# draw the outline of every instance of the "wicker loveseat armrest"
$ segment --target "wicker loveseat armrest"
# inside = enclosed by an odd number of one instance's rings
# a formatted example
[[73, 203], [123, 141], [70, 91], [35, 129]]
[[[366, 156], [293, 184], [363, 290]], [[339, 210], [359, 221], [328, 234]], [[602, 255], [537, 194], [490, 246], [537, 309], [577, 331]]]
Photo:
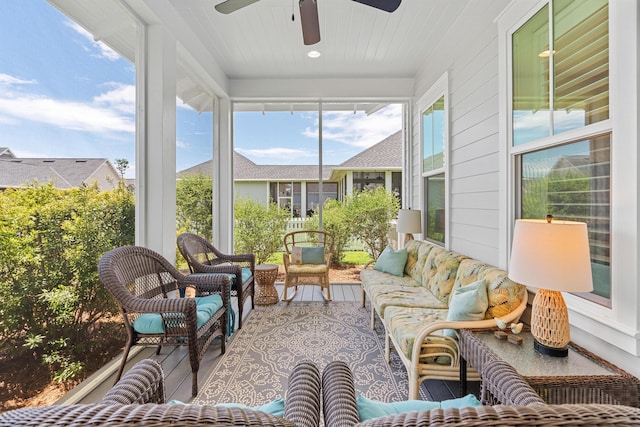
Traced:
[[242, 408], [190, 405], [146, 404], [140, 405], [115, 405], [94, 404], [90, 405], [61, 405], [42, 407], [17, 409], [0, 414], [0, 427], [52, 427], [71, 426], [75, 427], [84, 426], [100, 427], [131, 426], [151, 426], [155, 427], [164, 426], [179, 426], [183, 427], [194, 426], [243, 426], [297, 427], [294, 423], [277, 416], [260, 411]]
[[321, 404], [320, 400], [321, 386], [320, 374], [316, 365], [310, 361], [302, 361], [297, 364], [289, 375], [285, 403], [284, 418], [301, 427], [317, 427], [320, 422]]
[[352, 372], [347, 364], [342, 361], [333, 361], [328, 364], [323, 371], [322, 376], [322, 388], [323, 410], [324, 419], [326, 427], [352, 426], [358, 423], [359, 418], [353, 376]]
[[133, 404], [156, 403], [160, 404], [165, 403], [165, 398], [164, 377], [161, 365], [158, 361], [151, 359], [144, 359], [136, 364], [128, 371], [123, 376], [105, 395], [99, 402], [101, 404]]
[[493, 405], [497, 404], [526, 406], [531, 405], [542, 405], [547, 404], [536, 392], [517, 372], [512, 366], [501, 360], [494, 360], [486, 364], [482, 370], [481, 400], [484, 405]]
[[364, 427], [416, 427], [420, 426], [441, 427], [460, 427], [500, 425], [505, 426], [596, 426], [635, 426], [640, 425], [640, 409], [619, 405], [580, 404], [582, 405], [545, 405], [523, 406], [486, 406], [462, 408], [436, 409], [429, 411], [420, 411], [388, 416], [366, 421], [356, 425]]

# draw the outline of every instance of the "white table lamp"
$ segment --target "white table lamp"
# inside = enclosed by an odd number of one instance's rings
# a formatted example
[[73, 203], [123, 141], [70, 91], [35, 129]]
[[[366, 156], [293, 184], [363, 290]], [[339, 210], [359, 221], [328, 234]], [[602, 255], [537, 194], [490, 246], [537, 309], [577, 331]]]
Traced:
[[397, 232], [406, 234], [405, 241], [413, 240], [413, 233], [422, 233], [421, 216], [421, 210], [401, 209], [398, 212], [398, 216], [396, 228]]
[[570, 340], [570, 330], [566, 305], [560, 291], [571, 292], [590, 292], [593, 288], [587, 226], [585, 222], [553, 221], [550, 217], [546, 220], [517, 220], [515, 225], [509, 271], [509, 278], [515, 281], [538, 289], [532, 305], [531, 330], [534, 340], [534, 348], [541, 353], [564, 358], [568, 354], [567, 345]]

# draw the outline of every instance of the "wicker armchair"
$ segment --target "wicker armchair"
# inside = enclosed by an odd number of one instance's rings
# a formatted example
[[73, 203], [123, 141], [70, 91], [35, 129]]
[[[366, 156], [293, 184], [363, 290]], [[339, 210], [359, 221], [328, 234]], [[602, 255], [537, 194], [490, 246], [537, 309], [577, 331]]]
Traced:
[[[306, 282], [310, 278], [315, 278], [318, 282], [309, 282], [320, 286], [323, 298], [329, 302], [331, 299], [331, 294], [329, 276], [334, 240], [333, 235], [325, 231], [315, 230], [300, 230], [287, 233], [284, 237], [284, 245], [285, 251], [283, 258], [286, 276], [283, 297], [283, 301], [290, 301], [294, 296], [300, 282]], [[304, 252], [300, 258], [294, 251], [299, 250], [304, 251], [307, 248], [323, 248], [321, 254], [323, 258], [314, 263], [307, 263], [304, 259]], [[292, 287], [295, 289], [294, 294], [287, 298], [287, 290]]]
[[285, 405], [284, 418], [253, 410], [228, 407], [189, 405], [171, 405], [165, 404], [163, 373], [159, 363], [150, 359], [146, 359], [133, 366], [98, 404], [82, 405], [63, 405], [19, 409], [0, 414], [0, 426], [22, 427], [31, 426], [45, 427], [54, 426], [91, 426], [95, 427], [114, 426], [233, 426], [318, 427], [320, 418], [320, 376], [317, 368], [312, 362], [302, 361], [290, 373]]
[[[127, 246], [114, 249], [105, 254], [99, 262], [98, 270], [101, 281], [116, 300], [123, 316], [128, 337], [116, 380], [120, 379], [124, 369], [130, 349], [133, 345], [150, 347], [157, 346], [157, 354], [163, 345], [184, 346], [188, 348], [192, 373], [192, 395], [197, 395], [198, 386], [197, 375], [201, 358], [209, 345], [216, 337], [220, 337], [221, 345], [221, 352], [225, 353], [225, 337], [227, 325], [228, 293], [230, 278], [226, 275], [207, 275], [196, 277], [184, 275], [159, 254], [149, 249], [135, 246]], [[198, 312], [198, 300], [194, 298], [175, 298], [177, 292], [188, 287], [196, 287], [196, 297], [218, 293], [221, 297], [221, 306], [208, 304], [209, 313]], [[156, 323], [145, 330], [134, 321], [138, 320]]]
[[[640, 425], [640, 409], [619, 405], [582, 404], [578, 405], [546, 405], [525, 382], [514, 384], [509, 389], [513, 394], [510, 399], [519, 403], [513, 406], [488, 406], [461, 408], [437, 409], [426, 411], [417, 411], [372, 419], [359, 423], [359, 418], [352, 373], [347, 364], [341, 361], [335, 361], [328, 364], [322, 375], [322, 393], [325, 427], [348, 427], [355, 426], [380, 427], [384, 426], [397, 427], [432, 426], [430, 427], [481, 426], [497, 425], [506, 426], [602, 426], [608, 425], [623, 426]], [[499, 373], [500, 369], [495, 369], [496, 380], [505, 376]], [[523, 403], [532, 403], [524, 407]]]
[[225, 254], [216, 249], [210, 242], [200, 236], [190, 233], [183, 233], [177, 237], [178, 249], [187, 262], [191, 273], [225, 273], [234, 275], [231, 290], [232, 294], [238, 297], [238, 329], [242, 328], [243, 310], [245, 301], [251, 297], [251, 308], [254, 308], [254, 298], [255, 287], [254, 283], [255, 267], [255, 254]]

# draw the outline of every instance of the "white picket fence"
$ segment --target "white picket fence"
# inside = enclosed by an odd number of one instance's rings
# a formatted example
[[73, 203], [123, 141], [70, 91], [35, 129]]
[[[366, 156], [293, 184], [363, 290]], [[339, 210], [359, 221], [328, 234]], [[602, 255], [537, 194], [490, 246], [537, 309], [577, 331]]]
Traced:
[[[297, 230], [302, 230], [306, 228], [307, 218], [292, 218], [288, 221], [286, 233]], [[366, 249], [364, 244], [361, 240], [354, 237], [350, 237], [345, 246], [342, 250], [353, 251], [365, 251]]]

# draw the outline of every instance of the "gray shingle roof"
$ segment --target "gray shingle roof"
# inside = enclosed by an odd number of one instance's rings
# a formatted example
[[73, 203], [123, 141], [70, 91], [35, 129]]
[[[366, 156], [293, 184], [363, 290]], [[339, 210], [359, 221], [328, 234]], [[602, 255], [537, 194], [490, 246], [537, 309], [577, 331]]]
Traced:
[[0, 158], [0, 188], [18, 188], [35, 181], [42, 183], [51, 182], [58, 188], [66, 189], [72, 187], [68, 181], [67, 181], [54, 170], [50, 167], [21, 162]]
[[[258, 165], [237, 152], [234, 152], [234, 180], [239, 181], [277, 181], [281, 180], [286, 181], [318, 181], [318, 167], [313, 165]], [[213, 161], [210, 160], [205, 162], [184, 170], [178, 173], [178, 177], [189, 174], [202, 173], [210, 177], [213, 169]], [[323, 179], [328, 180], [332, 169], [336, 166], [326, 165], [323, 168]]]
[[[354, 170], [366, 168], [402, 170], [402, 131], [398, 131], [380, 142], [338, 165], [323, 165], [323, 180], [329, 180], [334, 169], [347, 169]], [[234, 180], [241, 181], [276, 181], [280, 180], [311, 181], [318, 181], [318, 167], [313, 165], [258, 165], [239, 153], [234, 151]], [[210, 160], [179, 172], [178, 177], [187, 174], [201, 173], [210, 176], [213, 169], [213, 161]]]
[[403, 163], [402, 154], [403, 141], [402, 140], [402, 131], [400, 130], [376, 144], [347, 160], [339, 165], [340, 169], [376, 168], [383, 169], [387, 169], [402, 168]]
[[50, 181], [55, 184], [58, 188], [67, 188], [80, 186], [87, 182], [98, 169], [109, 160], [102, 158], [0, 158], [0, 187], [18, 187], [35, 179], [39, 182], [46, 182]]

